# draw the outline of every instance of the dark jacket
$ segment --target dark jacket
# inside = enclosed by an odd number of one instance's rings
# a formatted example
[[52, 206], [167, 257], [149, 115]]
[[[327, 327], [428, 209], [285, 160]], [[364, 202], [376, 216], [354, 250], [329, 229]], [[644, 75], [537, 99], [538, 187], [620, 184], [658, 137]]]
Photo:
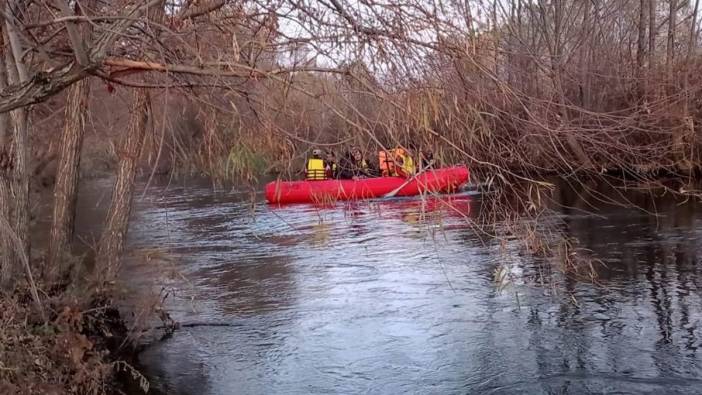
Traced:
[[432, 152], [423, 152], [421, 155], [421, 169], [431, 167], [437, 167], [437, 165]]
[[360, 163], [356, 162], [351, 154], [348, 153], [343, 156], [339, 162], [339, 179], [352, 179], [353, 177], [366, 178], [377, 177], [378, 173], [377, 170], [369, 160], [365, 160], [365, 166]]

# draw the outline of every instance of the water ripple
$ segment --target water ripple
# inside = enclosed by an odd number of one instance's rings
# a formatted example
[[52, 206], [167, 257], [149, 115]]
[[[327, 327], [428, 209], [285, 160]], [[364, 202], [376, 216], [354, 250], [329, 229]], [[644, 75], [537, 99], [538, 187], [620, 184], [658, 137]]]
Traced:
[[[140, 203], [129, 235], [132, 249], [161, 247], [185, 279], [169, 306], [176, 320], [235, 323], [233, 327], [201, 327], [176, 332], [172, 338], [147, 350], [141, 357], [154, 384], [169, 394], [350, 393], [697, 393], [699, 388], [702, 303], [699, 262], [700, 220], [672, 222], [679, 215], [672, 211], [666, 223], [655, 223], [639, 212], [606, 212], [597, 217], [580, 214], [559, 216], [568, 223], [567, 231], [606, 263], [597, 284], [584, 283], [544, 270], [543, 262], [517, 253], [520, 241], [514, 238], [502, 246], [474, 233], [461, 214], [472, 215], [479, 200], [464, 196], [452, 203], [460, 213], [445, 209], [443, 202], [408, 199], [341, 204], [332, 207], [251, 205], [238, 196], [212, 192], [210, 188], [152, 187]], [[158, 278], [164, 272], [136, 261], [127, 269], [131, 276], [177, 288], [178, 282]], [[500, 293], [493, 282], [495, 269], [508, 258], [514, 281]], [[542, 288], [524, 285], [543, 281]]]

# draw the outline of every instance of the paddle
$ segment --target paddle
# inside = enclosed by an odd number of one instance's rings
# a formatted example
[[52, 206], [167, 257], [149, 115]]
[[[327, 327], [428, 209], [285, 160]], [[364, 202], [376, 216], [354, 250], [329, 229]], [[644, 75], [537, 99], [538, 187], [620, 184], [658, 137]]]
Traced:
[[416, 177], [424, 172], [433, 166], [433, 164], [430, 164], [420, 170], [411, 177], [409, 178], [402, 184], [397, 188], [390, 192], [384, 195], [383, 194], [383, 198], [389, 198], [393, 197], [403, 188], [416, 178]]

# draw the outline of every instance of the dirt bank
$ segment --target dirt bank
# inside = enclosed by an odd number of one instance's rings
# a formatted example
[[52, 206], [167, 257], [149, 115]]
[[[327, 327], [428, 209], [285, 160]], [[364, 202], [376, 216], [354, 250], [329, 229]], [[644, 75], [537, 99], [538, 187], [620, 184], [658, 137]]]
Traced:
[[128, 340], [128, 330], [112, 302], [106, 297], [78, 298], [74, 290], [67, 288], [50, 289], [41, 307], [46, 317], [44, 322], [40, 309], [32, 300], [26, 287], [20, 287], [14, 294], [0, 297], [0, 393], [7, 394], [104, 394], [119, 393], [121, 385], [115, 379], [121, 371], [128, 375], [119, 375], [121, 379], [132, 377], [140, 381], [140, 376], [127, 361], [132, 361], [137, 351]]

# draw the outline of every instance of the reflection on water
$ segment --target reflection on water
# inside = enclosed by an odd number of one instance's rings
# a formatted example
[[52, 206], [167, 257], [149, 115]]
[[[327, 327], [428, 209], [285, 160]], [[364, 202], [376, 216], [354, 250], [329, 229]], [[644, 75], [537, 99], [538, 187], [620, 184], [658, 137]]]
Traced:
[[[605, 263], [597, 285], [559, 277], [565, 290], [554, 294], [548, 286], [534, 287], [521, 280], [544, 276], [542, 265], [517, 254], [516, 241], [506, 246], [484, 241], [462, 218], [479, 209], [476, 197], [460, 196], [448, 206], [441, 200], [398, 199], [393, 201], [350, 203], [322, 209], [301, 205], [282, 207], [252, 206], [233, 194], [214, 194], [207, 188], [153, 188], [140, 204], [130, 236], [133, 248], [158, 246], [173, 256], [186, 281], [164, 280], [158, 269], [137, 263], [127, 268], [134, 283], [155, 281], [179, 288], [169, 307], [175, 319], [182, 322], [227, 322], [233, 326], [184, 328], [147, 350], [141, 357], [154, 386], [169, 394], [340, 393], [566, 393], [601, 392], [632, 393], [698, 393], [700, 386], [700, 312], [698, 253], [699, 220], [695, 205], [656, 200], [657, 218], [638, 210], [601, 206], [596, 216], [583, 214], [573, 196], [562, 196], [562, 203], [577, 209], [561, 209], [564, 230]], [[508, 257], [517, 281], [503, 292], [497, 292], [492, 274]], [[650, 207], [654, 200], [637, 202]]]

